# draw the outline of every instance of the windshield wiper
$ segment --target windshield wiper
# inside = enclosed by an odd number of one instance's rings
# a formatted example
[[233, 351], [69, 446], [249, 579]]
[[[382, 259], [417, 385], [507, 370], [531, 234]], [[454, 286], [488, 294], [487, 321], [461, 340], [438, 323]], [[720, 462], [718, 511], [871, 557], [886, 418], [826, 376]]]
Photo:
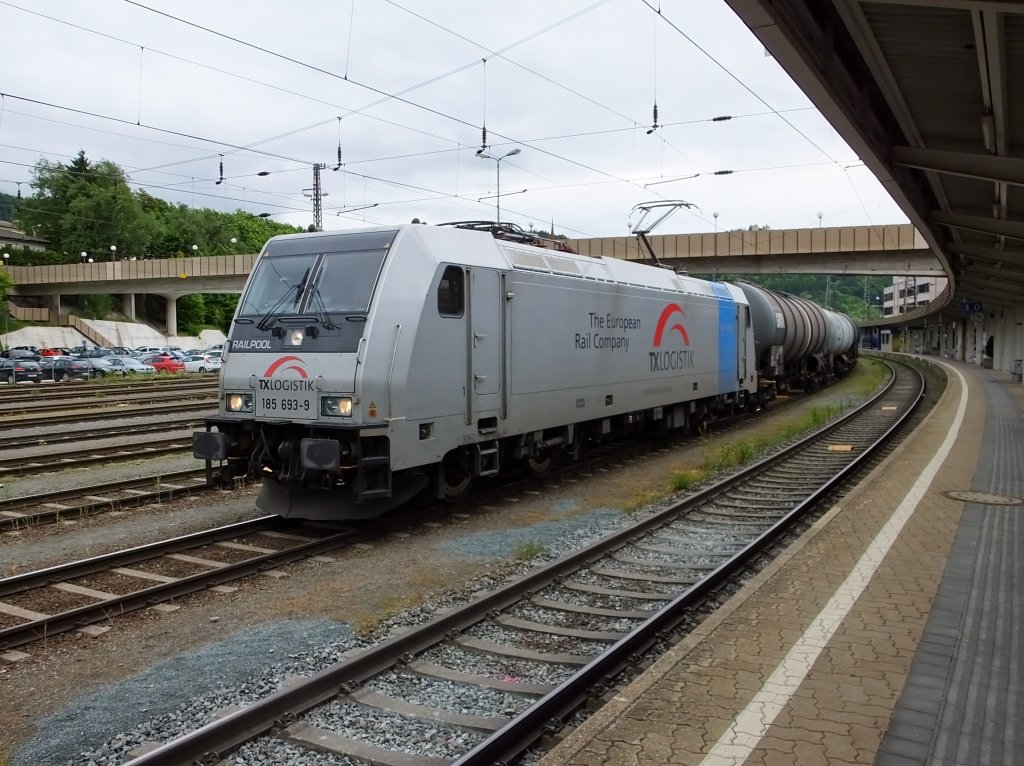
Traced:
[[324, 301], [320, 292], [319, 287], [316, 287], [313, 293], [313, 299], [317, 314], [317, 318], [320, 323], [325, 329], [330, 330], [335, 329], [329, 315]]
[[272, 328], [283, 313], [280, 309], [284, 306], [285, 302], [292, 294], [292, 290], [296, 290], [295, 301], [297, 302], [301, 293], [302, 283], [288, 288], [282, 296], [259, 322], [255, 325], [259, 330], [266, 331]]
[[283, 314], [283, 307], [290, 296], [293, 289], [296, 291], [294, 300], [294, 304], [297, 306], [300, 300], [307, 281], [310, 275], [311, 268], [307, 268], [302, 278], [298, 284], [288, 287], [281, 297], [260, 321], [256, 326], [260, 330], [265, 331], [273, 327], [277, 321]]

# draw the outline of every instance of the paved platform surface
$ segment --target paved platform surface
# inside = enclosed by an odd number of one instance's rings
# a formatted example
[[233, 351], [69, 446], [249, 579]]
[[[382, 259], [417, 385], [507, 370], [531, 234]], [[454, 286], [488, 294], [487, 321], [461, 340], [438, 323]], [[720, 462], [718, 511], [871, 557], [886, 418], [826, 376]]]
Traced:
[[540, 766], [653, 766], [657, 764], [779, 764], [872, 764], [1024, 764], [1024, 692], [1021, 673], [1024, 570], [1022, 536], [1023, 506], [968, 503], [943, 494], [970, 490], [1024, 497], [1024, 387], [1012, 385], [1008, 375], [961, 364], [941, 362], [949, 372], [949, 383], [940, 403], [923, 424], [865, 482], [834, 507], [783, 556], [755, 578], [714, 615], [540, 761]]

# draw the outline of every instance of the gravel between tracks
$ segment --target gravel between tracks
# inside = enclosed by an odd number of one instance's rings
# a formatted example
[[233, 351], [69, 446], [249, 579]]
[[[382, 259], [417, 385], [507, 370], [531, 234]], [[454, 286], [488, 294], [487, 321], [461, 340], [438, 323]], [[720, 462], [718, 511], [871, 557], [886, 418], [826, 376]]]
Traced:
[[[515, 560], [527, 548], [543, 557], [558, 555], [631, 520], [620, 508], [634, 508], [658, 493], [673, 472], [700, 464], [706, 448], [739, 438], [730, 434], [711, 437], [582, 479], [426, 527], [332, 555], [329, 562], [310, 561], [287, 567], [283, 577], [252, 577], [237, 583], [239, 591], [224, 596], [207, 592], [180, 600], [180, 610], [162, 615], [146, 612], [113, 621], [110, 631], [95, 639], [66, 634], [28, 648], [30, 659], [0, 666], [0, 762], [7, 753], [12, 766], [121, 763], [127, 749], [142, 741], [172, 736], [224, 707], [249, 701], [272, 691], [287, 675], [312, 673], [339, 659], [341, 652], [364, 645], [360, 635], [376, 636], [430, 618], [434, 613], [531, 566]], [[20, 567], [40, 567], [89, 546], [93, 554], [255, 514], [250, 495], [204, 496], [168, 506], [168, 511], [109, 520], [92, 528], [31, 538], [0, 536], [0, 554], [6, 566], [15, 555]], [[812, 406], [853, 400], [858, 374], [826, 391], [757, 422], [762, 432], [799, 420]], [[280, 763], [286, 752], [288, 763], [346, 763], [343, 759], [303, 754], [277, 742], [277, 753], [246, 747], [245, 764]], [[77, 533], [89, 531], [88, 543]]]

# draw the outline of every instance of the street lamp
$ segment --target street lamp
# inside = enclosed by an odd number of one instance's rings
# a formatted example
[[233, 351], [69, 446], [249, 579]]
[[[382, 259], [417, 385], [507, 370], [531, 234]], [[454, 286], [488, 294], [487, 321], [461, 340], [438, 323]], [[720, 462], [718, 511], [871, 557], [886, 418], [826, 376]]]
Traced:
[[[3, 306], [4, 324], [4, 345], [6, 348], [7, 342], [7, 337], [9, 333], [9, 327], [8, 322], [9, 314], [6, 299]], [[2, 256], [3, 260], [3, 264], [6, 269], [11, 255], [5, 251]]]
[[191, 247], [193, 254], [193, 256], [197, 255], [198, 249], [198, 245], [194, 244]]
[[496, 222], [500, 224], [500, 198], [501, 194], [500, 185], [500, 164], [503, 159], [511, 156], [518, 155], [522, 150], [517, 147], [500, 156], [496, 157], [490, 155], [486, 153], [478, 153], [476, 156], [480, 158], [494, 160], [496, 163], [497, 172], [496, 189]]
[[817, 214], [817, 217], [819, 221], [819, 230], [822, 226], [823, 213], [819, 211]]
[[232, 237], [231, 236], [230, 241], [233, 255], [235, 253], [237, 241], [238, 241], [236, 237]]
[[80, 253], [80, 256], [82, 260], [80, 261], [84, 264], [85, 263], [87, 258], [88, 258], [88, 254], [85, 250]]
[[112, 245], [110, 246], [111, 258], [111, 262], [116, 261], [116, 257], [117, 247], [116, 245]]

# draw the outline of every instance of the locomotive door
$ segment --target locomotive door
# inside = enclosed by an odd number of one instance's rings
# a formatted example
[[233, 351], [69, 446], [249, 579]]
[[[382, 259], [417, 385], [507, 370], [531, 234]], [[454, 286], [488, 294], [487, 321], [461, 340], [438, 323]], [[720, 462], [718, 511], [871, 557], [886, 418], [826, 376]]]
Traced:
[[470, 422], [483, 413], [492, 413], [501, 410], [501, 386], [503, 374], [502, 353], [504, 348], [503, 327], [504, 304], [501, 273], [485, 269], [473, 269], [470, 273], [468, 340], [468, 359], [469, 377], [467, 392], [469, 401], [468, 414]]

